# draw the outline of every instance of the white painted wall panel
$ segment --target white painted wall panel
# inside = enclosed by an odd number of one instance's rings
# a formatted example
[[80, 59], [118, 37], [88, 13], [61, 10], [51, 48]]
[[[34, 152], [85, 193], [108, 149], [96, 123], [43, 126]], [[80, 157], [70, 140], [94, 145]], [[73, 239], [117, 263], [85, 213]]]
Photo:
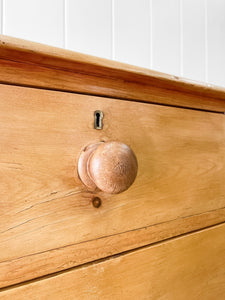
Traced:
[[206, 43], [205, 20], [206, 22], [205, 9], [205, 0], [183, 0], [182, 11], [182, 15], [183, 27], [182, 25], [183, 43], [182, 49], [183, 51], [183, 76], [187, 78], [191, 78], [197, 80], [204, 81], [205, 77], [206, 49], [205, 50]]
[[114, 47], [114, 58], [119, 61], [125, 62], [131, 64], [145, 67], [150, 68], [150, 0], [114, 0], [114, 41], [113, 39]]
[[180, 0], [152, 0], [152, 60], [152, 68], [164, 72], [179, 75], [180, 73], [180, 8]]
[[101, 57], [110, 58], [135, 65], [141, 66], [184, 77], [225, 86], [225, 0], [0, 0], [0, 33], [73, 50]]
[[47, 44], [62, 47], [63, 45], [63, 0], [4, 0], [4, 34]]
[[207, 0], [208, 6], [207, 10], [208, 18], [208, 41], [207, 45], [208, 51], [208, 81], [216, 84], [225, 86], [225, 0]]
[[66, 0], [66, 47], [72, 50], [85, 53], [90, 54], [101, 57], [112, 58], [112, 9], [111, 0]]

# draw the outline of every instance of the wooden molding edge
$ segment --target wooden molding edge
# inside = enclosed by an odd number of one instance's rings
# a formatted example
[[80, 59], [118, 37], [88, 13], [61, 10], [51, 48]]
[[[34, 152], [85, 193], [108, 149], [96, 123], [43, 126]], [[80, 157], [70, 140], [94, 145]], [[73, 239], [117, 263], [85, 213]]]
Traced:
[[62, 271], [68, 269], [101, 259], [132, 250], [171, 238], [199, 230], [225, 222], [225, 208], [219, 209], [196, 215], [180, 218], [170, 221], [153, 225], [147, 227], [134, 230], [85, 242], [66, 246], [35, 254], [26, 256], [13, 260], [2, 262], [0, 264], [0, 288], [3, 288], [14, 285], [37, 278]]
[[225, 112], [225, 88], [219, 87], [182, 78], [147, 69], [79, 53], [10, 37], [0, 35], [0, 82], [5, 83], [42, 88], [59, 90], [125, 99], [185, 107], [221, 112]]

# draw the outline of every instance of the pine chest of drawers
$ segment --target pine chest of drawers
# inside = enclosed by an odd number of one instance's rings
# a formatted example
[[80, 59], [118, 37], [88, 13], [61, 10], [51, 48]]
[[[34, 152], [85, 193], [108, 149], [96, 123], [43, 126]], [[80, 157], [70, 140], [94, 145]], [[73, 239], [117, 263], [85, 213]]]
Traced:
[[1, 182], [0, 189], [0, 299], [223, 299], [225, 290], [225, 90], [187, 81], [173, 76], [64, 50], [1, 36], [0, 45], [0, 165]]

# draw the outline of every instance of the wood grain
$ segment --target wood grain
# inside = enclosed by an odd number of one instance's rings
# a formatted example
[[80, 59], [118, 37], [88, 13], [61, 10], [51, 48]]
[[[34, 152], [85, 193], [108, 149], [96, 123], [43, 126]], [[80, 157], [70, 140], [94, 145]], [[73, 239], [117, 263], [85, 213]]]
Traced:
[[[138, 229], [152, 226], [175, 220], [180, 220], [180, 228], [177, 234], [208, 226], [212, 220], [216, 223], [224, 221], [224, 213], [219, 210], [225, 207], [225, 188], [224, 184], [225, 172], [225, 115], [219, 114], [146, 104], [87, 96], [19, 87], [1, 85], [0, 120], [1, 149], [0, 156], [1, 197], [0, 202], [1, 215], [0, 224], [0, 262], [4, 267], [5, 273], [0, 272], [2, 286], [42, 275], [44, 269], [45, 274], [73, 265], [79, 264], [93, 258], [86, 249], [82, 254], [80, 260], [70, 260], [66, 255], [62, 255], [61, 265], [49, 265], [45, 263], [55, 250], [93, 240], [111, 236], [109, 248], [101, 250], [96, 257], [103, 256], [134, 247], [135, 239], [128, 241], [123, 245], [114, 248], [113, 236]], [[90, 143], [115, 140], [123, 142], [130, 146], [136, 154], [139, 166], [138, 177], [128, 191], [117, 195], [107, 195], [102, 192], [96, 193], [89, 193], [77, 177], [77, 162], [83, 147]], [[94, 112], [97, 108], [104, 112], [104, 130], [94, 130]], [[102, 206], [98, 210], [92, 206], [92, 200], [95, 195], [102, 199]], [[22, 261], [25, 272], [19, 272], [17, 277], [14, 272]], [[187, 217], [192, 217], [190, 225], [186, 226], [181, 220]], [[46, 266], [37, 272], [35, 264], [40, 258], [39, 265]], [[150, 244], [154, 239], [148, 238], [143, 242], [140, 238], [140, 243]], [[207, 212], [213, 212], [202, 219], [198, 216]], [[171, 235], [168, 231], [164, 238]]]
[[192, 216], [188, 216], [183, 218], [178, 218], [174, 220], [145, 227], [93, 240], [57, 248], [41, 252], [0, 263], [0, 267], [1, 271], [0, 276], [0, 287], [4, 287], [22, 282], [67, 269], [114, 255], [120, 253], [124, 252], [173, 237], [177, 236], [216, 224], [218, 224], [225, 221], [225, 209], [219, 209], [213, 211]]
[[3, 291], [0, 295], [0, 300], [15, 299], [13, 300], [26, 299], [102, 299], [150, 299], [154, 300], [159, 299], [171, 300], [190, 299], [223, 299], [225, 292], [225, 245], [224, 241], [225, 229], [225, 224], [220, 225], [178, 238], [168, 241], [107, 260], [81, 268], [73, 269], [62, 274], [28, 284], [15, 288]]
[[105, 59], [98, 58], [74, 52], [22, 40], [0, 35], [0, 82], [19, 85], [45, 88], [49, 89], [69, 91], [118, 98], [154, 103], [196, 108], [221, 112], [225, 112], [225, 89], [223, 88], [201, 83], [154, 71], [121, 63]]

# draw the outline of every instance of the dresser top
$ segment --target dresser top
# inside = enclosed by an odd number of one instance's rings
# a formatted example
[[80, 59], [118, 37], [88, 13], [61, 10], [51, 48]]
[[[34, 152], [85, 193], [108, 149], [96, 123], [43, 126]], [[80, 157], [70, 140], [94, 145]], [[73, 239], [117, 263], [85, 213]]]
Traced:
[[6, 36], [0, 34], [0, 69], [1, 83], [14, 84], [23, 86], [34, 87], [108, 97], [111, 97], [119, 99], [161, 104], [182, 107], [186, 107], [211, 111], [221, 112], [225, 112], [225, 88], [182, 78], [148, 69], [93, 56], [19, 39]]

